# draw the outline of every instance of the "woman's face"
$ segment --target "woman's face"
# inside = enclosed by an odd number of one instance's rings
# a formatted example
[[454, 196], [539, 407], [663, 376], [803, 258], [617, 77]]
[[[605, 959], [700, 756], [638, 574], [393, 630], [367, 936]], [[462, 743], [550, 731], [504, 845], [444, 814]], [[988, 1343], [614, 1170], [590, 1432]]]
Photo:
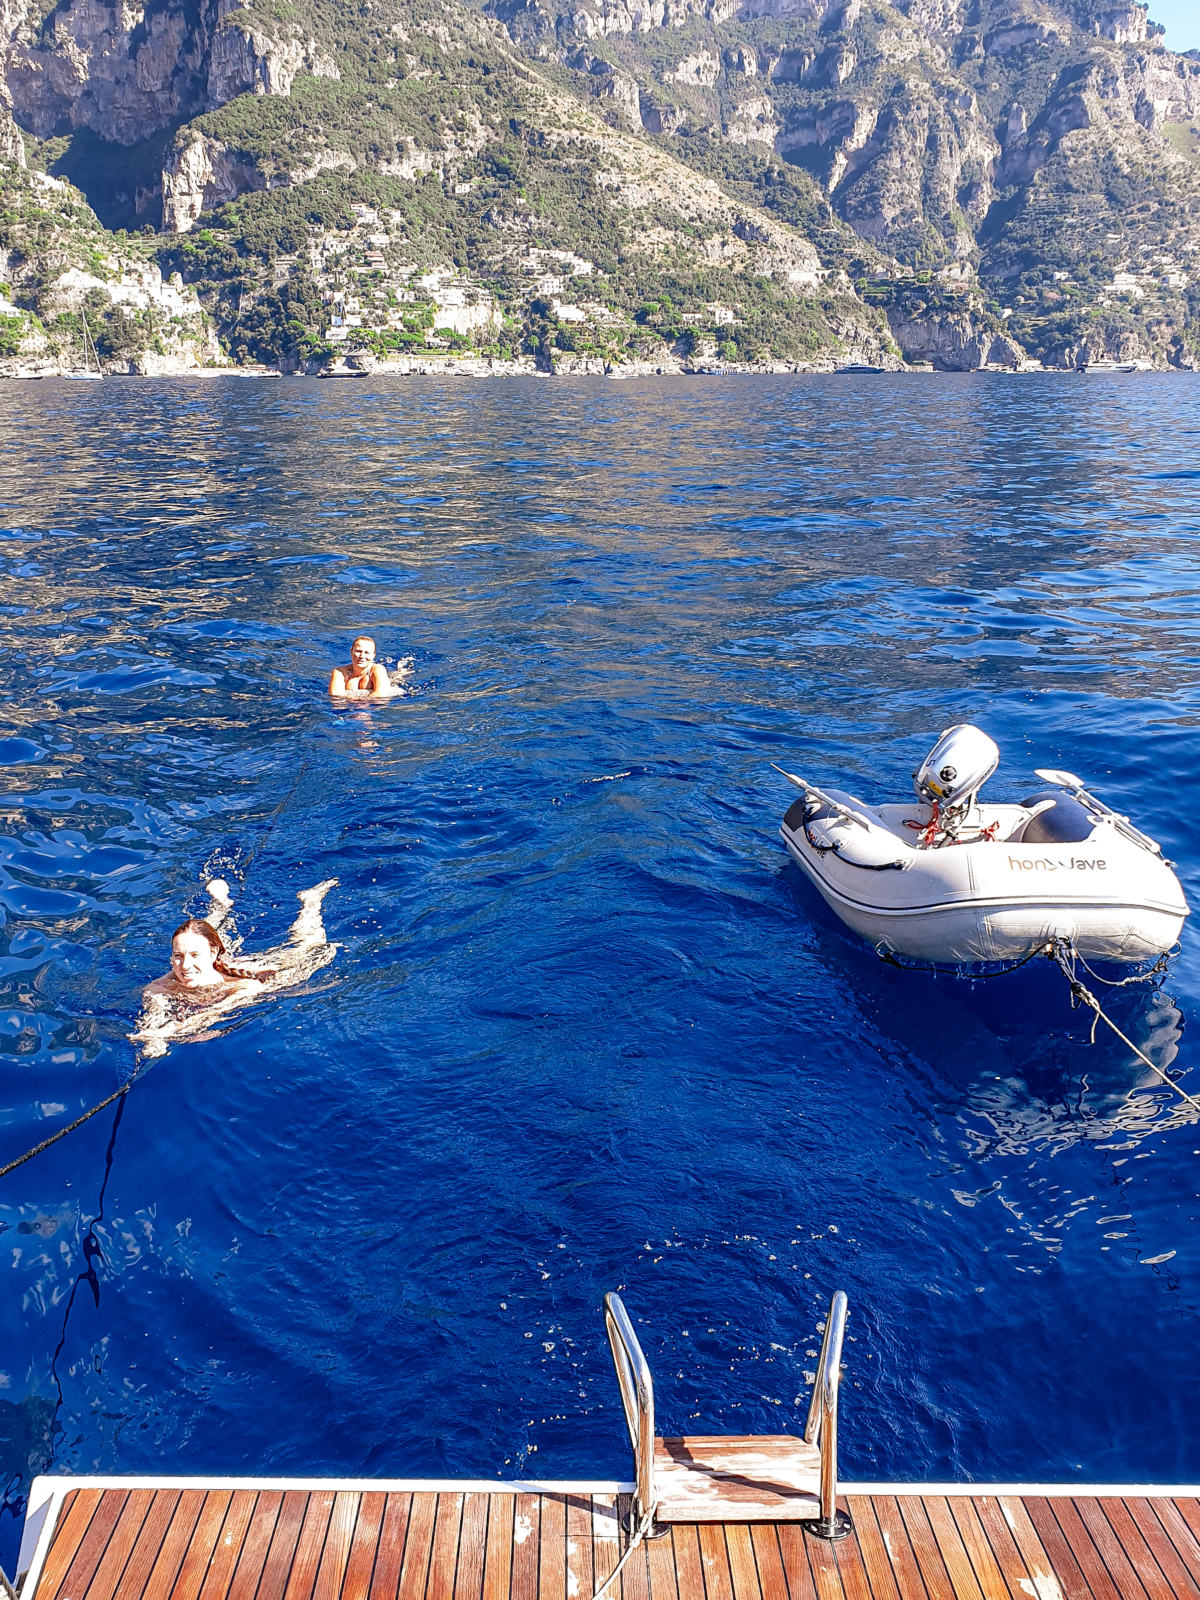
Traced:
[[356, 673], [365, 674], [374, 663], [376, 650], [375, 642], [371, 638], [363, 636], [354, 640], [351, 649], [351, 663]]
[[172, 942], [171, 959], [172, 974], [180, 985], [190, 988], [209, 986], [221, 981], [213, 965], [215, 951], [206, 938], [193, 930], [178, 934]]

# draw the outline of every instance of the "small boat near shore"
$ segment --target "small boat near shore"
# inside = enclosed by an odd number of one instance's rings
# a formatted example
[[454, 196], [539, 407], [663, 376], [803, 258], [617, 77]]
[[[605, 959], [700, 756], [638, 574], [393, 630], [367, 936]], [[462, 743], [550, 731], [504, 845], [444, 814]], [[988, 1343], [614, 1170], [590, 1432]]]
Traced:
[[82, 334], [81, 341], [83, 356], [83, 367], [73, 369], [61, 375], [72, 380], [85, 380], [96, 381], [103, 380], [104, 374], [87, 321], [86, 314], [81, 310]]
[[791, 773], [783, 774], [803, 792], [787, 811], [780, 831], [790, 854], [840, 919], [883, 952], [938, 963], [972, 964], [1015, 960], [1065, 940], [1083, 959], [1142, 964], [1172, 949], [1189, 912], [1179, 881], [1158, 844], [1093, 794], [1071, 773], [1037, 768], [1045, 786], [1018, 804], [982, 803], [978, 793], [998, 765], [999, 751], [987, 734], [965, 723], [946, 730], [913, 776], [918, 801], [873, 806], [842, 790], [818, 787]]

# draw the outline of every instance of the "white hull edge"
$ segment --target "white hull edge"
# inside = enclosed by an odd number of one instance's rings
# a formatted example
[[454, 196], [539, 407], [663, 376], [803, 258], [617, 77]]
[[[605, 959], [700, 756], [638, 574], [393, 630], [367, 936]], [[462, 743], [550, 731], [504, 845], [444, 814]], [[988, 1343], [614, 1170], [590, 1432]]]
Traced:
[[781, 830], [789, 853], [838, 917], [868, 942], [888, 952], [938, 963], [965, 964], [1013, 960], [1032, 953], [1055, 936], [1068, 939], [1084, 959], [1136, 964], [1152, 960], [1174, 947], [1182, 931], [1187, 909], [1135, 901], [1115, 903], [1093, 899], [1041, 896], [948, 901], [940, 904], [877, 906], [843, 893], [820, 872], [818, 855], [786, 828]]

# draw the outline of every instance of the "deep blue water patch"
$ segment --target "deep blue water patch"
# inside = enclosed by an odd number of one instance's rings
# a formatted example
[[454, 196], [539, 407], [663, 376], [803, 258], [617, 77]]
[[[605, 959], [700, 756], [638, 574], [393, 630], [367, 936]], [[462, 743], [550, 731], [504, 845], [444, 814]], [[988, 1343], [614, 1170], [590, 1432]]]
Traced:
[[[1200, 382], [979, 378], [634, 383], [204, 381], [10, 388], [0, 429], [0, 522], [9, 586], [0, 624], [11, 668], [0, 746], [0, 1165], [109, 1092], [134, 1065], [126, 1033], [180, 916], [202, 909], [204, 873], [231, 878], [248, 949], [276, 941], [306, 884], [337, 875], [326, 916], [340, 954], [307, 988], [246, 1013], [220, 1037], [171, 1049], [123, 1103], [1, 1182], [0, 1467], [14, 1514], [35, 1471], [616, 1476], [629, 1466], [598, 1305], [618, 1285], [645, 1334], [664, 1432], [771, 1431], [800, 1424], [827, 1295], [850, 1294], [843, 1466], [848, 1477], [1197, 1481], [1200, 1449], [1191, 1420], [1200, 1294], [1199, 1131], [1184, 1105], [1107, 1037], [1094, 1044], [1048, 968], [975, 984], [891, 971], [840, 926], [788, 865], [776, 828], [790, 797], [771, 760], [878, 799], [908, 793], [911, 769], [947, 723], [978, 720], [1003, 750], [991, 794], [1019, 798], [1039, 764], [1071, 767], [1161, 840], [1198, 901], [1199, 483], [1185, 452], [1200, 427]], [[1198, 1093], [1191, 1039], [1200, 973], [1192, 929], [1164, 984], [1112, 998], [1119, 1025]], [[383, 707], [331, 707], [324, 678], [364, 629], [390, 662], [413, 656], [412, 694]]]

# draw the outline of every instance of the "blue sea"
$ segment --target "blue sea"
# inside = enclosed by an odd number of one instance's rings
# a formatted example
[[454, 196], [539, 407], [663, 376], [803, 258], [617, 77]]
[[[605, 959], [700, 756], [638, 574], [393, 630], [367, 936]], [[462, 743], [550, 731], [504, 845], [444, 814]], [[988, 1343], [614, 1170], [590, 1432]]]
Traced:
[[[845, 1478], [1197, 1482], [1194, 1390], [1200, 1313], [1200, 1131], [1193, 1111], [1102, 1028], [1095, 1039], [1049, 964], [984, 981], [894, 971], [836, 921], [788, 861], [777, 828], [791, 795], [772, 761], [877, 801], [909, 794], [912, 768], [948, 723], [977, 721], [1002, 749], [991, 797], [1022, 798], [1037, 766], [1068, 766], [1160, 840], [1200, 906], [1200, 378], [980, 376], [657, 380], [211, 380], [7, 385], [0, 420], [0, 520], [6, 689], [0, 757], [0, 1166], [114, 1091], [136, 1065], [130, 1032], [145, 982], [167, 970], [168, 936], [217, 872], [233, 884], [246, 951], [278, 943], [306, 885], [337, 876], [325, 913], [338, 957], [309, 981], [152, 1062], [127, 1096], [0, 1181], [0, 1466], [6, 1495], [0, 1558], [11, 1569], [29, 1479], [43, 1472], [625, 1477], [631, 1465], [599, 1307], [619, 1288], [655, 1372], [660, 1432], [759, 1432], [800, 1428], [829, 1294], [849, 1294], [841, 1461]], [[1110, 993], [1111, 1015], [1139, 1046], [1197, 1095], [1198, 941], [1191, 926], [1164, 980]], [[411, 657], [402, 698], [366, 708], [330, 703], [326, 675], [363, 630], [393, 665]]]

